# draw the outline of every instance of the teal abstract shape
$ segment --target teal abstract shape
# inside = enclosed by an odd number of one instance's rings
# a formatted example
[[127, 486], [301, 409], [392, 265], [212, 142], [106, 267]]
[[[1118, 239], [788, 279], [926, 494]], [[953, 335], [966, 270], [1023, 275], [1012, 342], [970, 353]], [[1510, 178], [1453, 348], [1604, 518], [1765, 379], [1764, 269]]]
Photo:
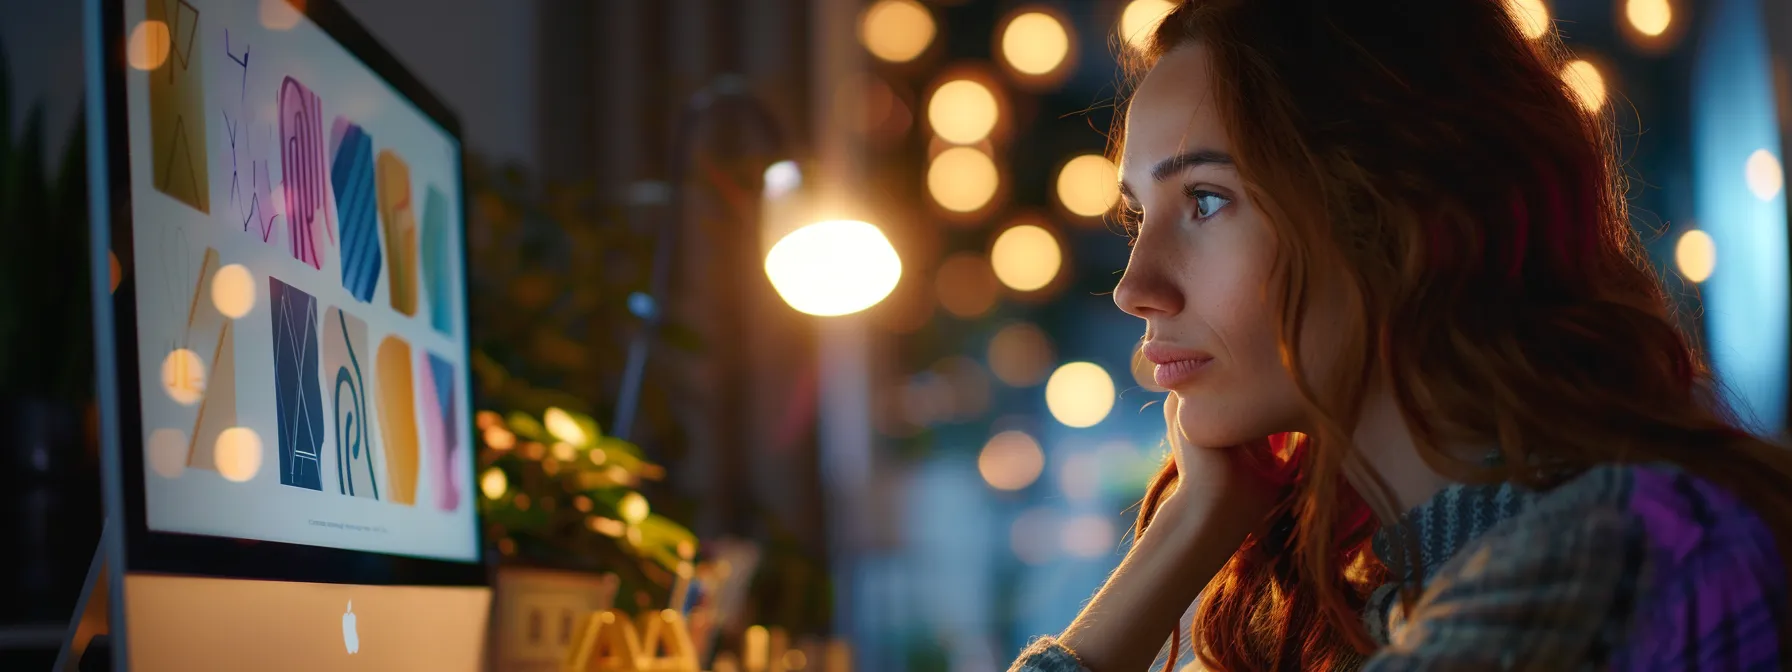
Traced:
[[442, 192], [432, 185], [426, 189], [421, 228], [421, 261], [425, 293], [429, 308], [431, 326], [443, 335], [453, 335], [453, 319], [451, 299], [452, 256], [451, 247], [453, 232], [450, 222], [450, 202]]

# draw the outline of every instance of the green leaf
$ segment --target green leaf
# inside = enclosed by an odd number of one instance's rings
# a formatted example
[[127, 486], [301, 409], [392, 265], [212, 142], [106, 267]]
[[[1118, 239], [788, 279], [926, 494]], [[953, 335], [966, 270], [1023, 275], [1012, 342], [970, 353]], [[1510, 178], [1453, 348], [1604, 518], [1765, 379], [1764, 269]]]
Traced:
[[540, 422], [531, 415], [520, 411], [513, 411], [506, 416], [506, 423], [509, 429], [520, 438], [545, 443], [551, 443], [555, 440]]

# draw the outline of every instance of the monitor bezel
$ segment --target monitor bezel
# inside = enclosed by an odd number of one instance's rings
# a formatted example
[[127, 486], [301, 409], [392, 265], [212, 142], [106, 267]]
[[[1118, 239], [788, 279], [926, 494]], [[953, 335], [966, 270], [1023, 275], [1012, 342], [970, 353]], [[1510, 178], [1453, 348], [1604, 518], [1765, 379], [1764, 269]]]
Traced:
[[[96, 98], [89, 107], [90, 161], [101, 169], [90, 174], [95, 210], [90, 227], [95, 278], [108, 278], [108, 251], [114, 253], [121, 269], [119, 285], [107, 295], [105, 279], [95, 286], [97, 359], [102, 416], [106, 483], [110, 527], [122, 537], [110, 541], [114, 572], [143, 572], [224, 578], [366, 585], [489, 586], [488, 552], [477, 502], [471, 504], [476, 547], [472, 561], [458, 561], [279, 542], [150, 530], [146, 517], [141, 395], [135, 309], [132, 187], [129, 154], [125, 3], [145, 0], [97, 0], [98, 15], [89, 17], [89, 57], [99, 57], [87, 76], [103, 80], [87, 94]], [[461, 226], [461, 289], [459, 301], [463, 315], [469, 314], [467, 207], [464, 140], [458, 118], [335, 0], [284, 0], [454, 138], [457, 161], [454, 169]], [[472, 362], [469, 339], [463, 362]], [[460, 421], [472, 427], [471, 412]], [[474, 482], [474, 470], [468, 470], [466, 483]], [[473, 390], [463, 389], [471, 404]]]

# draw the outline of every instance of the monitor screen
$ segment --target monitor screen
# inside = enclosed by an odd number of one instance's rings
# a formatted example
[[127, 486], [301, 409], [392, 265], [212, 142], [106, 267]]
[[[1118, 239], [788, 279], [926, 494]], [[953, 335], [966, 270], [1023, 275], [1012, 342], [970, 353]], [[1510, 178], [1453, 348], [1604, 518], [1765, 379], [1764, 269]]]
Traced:
[[129, 164], [146, 519], [150, 531], [281, 542], [452, 561], [477, 562], [466, 323], [460, 152], [457, 139], [304, 16], [279, 0], [125, 0]]

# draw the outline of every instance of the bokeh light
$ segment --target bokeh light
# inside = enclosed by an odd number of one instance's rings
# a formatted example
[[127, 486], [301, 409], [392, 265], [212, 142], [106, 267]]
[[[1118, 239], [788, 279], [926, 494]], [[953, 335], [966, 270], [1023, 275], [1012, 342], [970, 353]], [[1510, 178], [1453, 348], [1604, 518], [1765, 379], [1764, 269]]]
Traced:
[[1010, 545], [1017, 558], [1024, 563], [1031, 565], [1045, 564], [1055, 557], [1059, 549], [1059, 540], [1060, 528], [1058, 517], [1048, 508], [1034, 508], [1025, 511], [1015, 518], [1010, 528]]
[[1063, 364], [1048, 379], [1045, 392], [1048, 409], [1057, 420], [1067, 426], [1075, 428], [1093, 427], [1107, 417], [1115, 402], [1115, 387], [1111, 377], [1101, 366], [1090, 362], [1080, 361]]
[[484, 472], [480, 480], [481, 492], [490, 500], [496, 501], [502, 498], [507, 493], [509, 486], [507, 477], [503, 471], [496, 467], [491, 467]]
[[1067, 456], [1060, 462], [1057, 470], [1059, 486], [1068, 500], [1075, 502], [1087, 502], [1096, 499], [1100, 491], [1103, 473], [1101, 459], [1093, 452], [1079, 452]]
[[1703, 230], [1693, 229], [1682, 234], [1675, 247], [1675, 261], [1680, 274], [1691, 282], [1700, 283], [1709, 278], [1714, 271], [1716, 263], [1716, 247], [1713, 238]]
[[630, 491], [618, 501], [617, 510], [622, 519], [632, 525], [639, 524], [647, 519], [650, 513], [649, 503], [641, 493]]
[[1671, 25], [1673, 18], [1673, 9], [1669, 0], [1625, 0], [1625, 18], [1636, 31], [1645, 36], [1654, 37], [1662, 35]]
[[1745, 164], [1745, 177], [1750, 191], [1761, 201], [1770, 201], [1780, 193], [1784, 184], [1784, 178], [1782, 165], [1775, 155], [1767, 149], [1759, 149], [1750, 154]]
[[253, 276], [247, 268], [239, 264], [229, 264], [220, 268], [214, 276], [211, 289], [211, 298], [216, 308], [224, 315], [232, 319], [239, 319], [248, 314], [255, 304], [256, 296], [256, 286]]
[[876, 57], [885, 61], [899, 63], [911, 61], [926, 51], [934, 38], [936, 30], [935, 21], [927, 8], [914, 0], [878, 0], [867, 8], [861, 16], [859, 30], [861, 43]]
[[992, 245], [990, 259], [996, 277], [1005, 285], [1018, 291], [1029, 292], [1041, 289], [1050, 284], [1057, 275], [1062, 265], [1062, 253], [1056, 237], [1043, 227], [1032, 224], [1021, 224], [1010, 227], [999, 234]]
[[765, 271], [776, 292], [794, 309], [814, 316], [834, 316], [854, 313], [870, 307], [882, 300], [896, 287], [901, 275], [901, 261], [893, 247], [879, 228], [865, 221], [834, 220], [810, 224], [788, 234], [774, 245], [766, 256]]
[[930, 97], [927, 107], [927, 118], [934, 133], [947, 142], [960, 145], [976, 143], [989, 136], [1000, 120], [1001, 110], [997, 98], [987, 85], [971, 79], [953, 79], [938, 86]]
[[1053, 348], [1047, 335], [1038, 327], [1030, 323], [1019, 322], [1005, 326], [992, 337], [989, 347], [988, 360], [992, 373], [1005, 384], [1015, 387], [1027, 387], [1036, 385], [1045, 380], [1054, 358]]
[[949, 312], [961, 318], [972, 318], [980, 316], [989, 311], [994, 305], [998, 296], [998, 282], [988, 261], [980, 255], [970, 252], [961, 252], [953, 255], [944, 260], [937, 272], [935, 286], [941, 305]]
[[1565, 65], [1561, 73], [1562, 79], [1567, 83], [1580, 105], [1588, 111], [1599, 111], [1604, 105], [1608, 96], [1605, 78], [1597, 66], [1584, 59], [1576, 59]]
[[165, 390], [173, 400], [182, 405], [191, 405], [197, 402], [203, 397], [206, 383], [205, 365], [194, 351], [184, 348], [177, 348], [169, 353], [165, 358], [161, 368], [161, 376]]
[[1060, 531], [1060, 537], [1064, 552], [1073, 557], [1087, 559], [1097, 558], [1115, 552], [1117, 540], [1115, 524], [1107, 518], [1096, 514], [1084, 514], [1072, 518], [1065, 522]]
[[1143, 48], [1162, 19], [1175, 8], [1175, 3], [1168, 0], [1132, 0], [1123, 9], [1118, 28], [1120, 38], [1133, 48]]
[[262, 463], [262, 441], [254, 430], [243, 427], [233, 427], [222, 431], [216, 441], [214, 452], [215, 465], [219, 473], [228, 480], [235, 482], [245, 482], [251, 480], [257, 473]]
[[979, 473], [990, 486], [999, 490], [1011, 491], [1023, 489], [1036, 481], [1043, 471], [1045, 464], [1045, 456], [1036, 440], [1026, 433], [1014, 429], [996, 434], [985, 444], [978, 458]]
[[543, 418], [544, 426], [550, 434], [561, 441], [577, 446], [584, 446], [590, 440], [585, 431], [569, 413], [557, 407], [548, 407], [544, 413]]
[[261, 0], [259, 7], [259, 19], [264, 28], [274, 31], [282, 31], [289, 30], [296, 26], [302, 16], [306, 3], [302, 0], [295, 3], [291, 0]]
[[171, 39], [167, 23], [159, 20], [146, 20], [137, 24], [132, 30], [127, 42], [127, 59], [133, 68], [145, 71], [152, 71], [162, 66], [166, 61], [171, 50]]
[[1067, 162], [1059, 172], [1056, 184], [1057, 198], [1070, 213], [1085, 217], [1099, 217], [1115, 206], [1120, 196], [1117, 169], [1109, 159], [1097, 154], [1086, 154], [1074, 158]]
[[145, 446], [147, 462], [155, 473], [165, 478], [179, 478], [184, 471], [188, 459], [189, 441], [187, 435], [182, 430], [171, 428], [161, 428], [152, 432]]
[[1004, 27], [1001, 34], [1001, 52], [1006, 63], [1017, 72], [1035, 77], [1048, 75], [1065, 65], [1069, 57], [1072, 42], [1067, 28], [1057, 17], [1042, 11], [1027, 11], [1014, 16]]
[[947, 210], [957, 213], [975, 213], [990, 204], [999, 188], [1000, 178], [995, 162], [981, 150], [970, 147], [952, 147], [933, 158], [927, 173], [928, 190], [934, 201]]
[[1521, 31], [1527, 38], [1536, 39], [1547, 33], [1551, 26], [1551, 12], [1543, 0], [1508, 0], [1508, 9]]

